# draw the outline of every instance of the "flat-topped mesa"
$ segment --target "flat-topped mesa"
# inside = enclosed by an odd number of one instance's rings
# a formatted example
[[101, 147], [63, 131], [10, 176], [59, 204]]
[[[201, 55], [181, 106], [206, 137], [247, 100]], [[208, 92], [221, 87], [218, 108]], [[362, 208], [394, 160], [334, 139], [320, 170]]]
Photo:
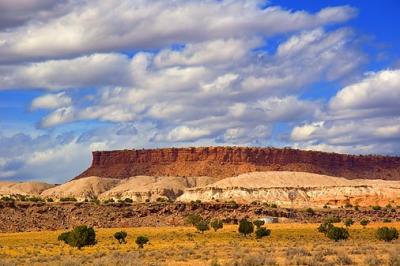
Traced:
[[290, 171], [307, 172], [354, 179], [358, 178], [371, 179], [400, 180], [400, 157], [350, 155], [291, 149], [244, 147], [201, 147], [197, 148], [174, 148], [152, 149], [108, 151], [94, 151], [92, 165], [75, 179], [84, 177], [93, 176], [122, 179], [138, 175], [163, 176], [209, 176], [223, 178], [256, 171]]

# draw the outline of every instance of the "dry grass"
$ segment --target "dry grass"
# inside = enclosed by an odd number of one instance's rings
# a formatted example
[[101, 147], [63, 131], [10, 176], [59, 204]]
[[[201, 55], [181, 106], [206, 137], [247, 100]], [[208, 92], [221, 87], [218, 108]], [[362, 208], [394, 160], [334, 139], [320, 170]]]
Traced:
[[[94, 246], [86, 247], [81, 250], [74, 249], [56, 240], [61, 231], [45, 232], [33, 232], [0, 234], [0, 265], [132, 265], [260, 265], [400, 265], [400, 255], [395, 251], [400, 249], [400, 240], [389, 243], [380, 242], [374, 238], [375, 228], [384, 224], [371, 224], [365, 229], [359, 226], [354, 226], [350, 228], [351, 239], [337, 243], [327, 239], [315, 229], [319, 226], [315, 224], [273, 224], [268, 226], [272, 231], [272, 236], [257, 240], [253, 237], [242, 237], [237, 232], [237, 225], [226, 225], [224, 229], [217, 232], [210, 231], [203, 234], [196, 233], [194, 228], [190, 227], [132, 228], [123, 229], [128, 232], [127, 244], [119, 245], [112, 234], [122, 228], [96, 229], [98, 243]], [[138, 250], [133, 240], [139, 235], [145, 235], [149, 237], [151, 243], [142, 250]], [[400, 228], [400, 223], [393, 223], [390, 225]]]

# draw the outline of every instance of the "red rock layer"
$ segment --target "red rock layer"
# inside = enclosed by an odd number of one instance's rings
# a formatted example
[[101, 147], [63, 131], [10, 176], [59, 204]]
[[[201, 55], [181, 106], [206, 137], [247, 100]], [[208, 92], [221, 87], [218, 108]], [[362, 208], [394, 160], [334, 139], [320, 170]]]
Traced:
[[223, 178], [253, 171], [298, 171], [345, 177], [351, 179], [359, 178], [370, 179], [400, 180], [400, 157], [372, 156], [359, 156], [290, 149], [238, 147], [203, 147], [199, 148], [172, 148], [111, 151], [99, 151], [93, 152], [92, 166], [74, 179], [90, 176], [96, 176], [122, 179], [137, 175], [198, 176], [210, 176]]

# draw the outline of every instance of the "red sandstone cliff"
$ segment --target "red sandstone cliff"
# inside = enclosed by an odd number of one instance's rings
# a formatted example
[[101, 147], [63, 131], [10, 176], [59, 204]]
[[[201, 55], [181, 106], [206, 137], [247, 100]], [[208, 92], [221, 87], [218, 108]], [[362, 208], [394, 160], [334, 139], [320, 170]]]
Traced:
[[109, 151], [99, 151], [93, 152], [93, 165], [74, 179], [90, 176], [95, 176], [122, 179], [137, 175], [198, 176], [211, 176], [223, 178], [253, 171], [298, 171], [345, 177], [351, 179], [359, 178], [372, 179], [400, 180], [400, 157], [370, 156], [359, 156], [290, 149], [234, 147], [205, 147], [201, 148], [175, 148], [153, 149]]

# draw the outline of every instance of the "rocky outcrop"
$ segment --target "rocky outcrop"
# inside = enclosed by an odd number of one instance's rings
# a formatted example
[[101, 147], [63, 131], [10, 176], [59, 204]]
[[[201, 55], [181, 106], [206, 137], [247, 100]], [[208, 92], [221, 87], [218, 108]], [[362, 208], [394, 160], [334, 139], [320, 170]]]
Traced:
[[257, 171], [291, 171], [315, 173], [343, 177], [350, 179], [369, 179], [400, 180], [400, 157], [372, 156], [360, 156], [289, 149], [238, 147], [205, 147], [201, 148], [176, 148], [106, 151], [99, 151], [93, 152], [93, 159], [91, 167], [75, 178], [94, 176], [122, 179], [137, 175], [160, 176], [208, 176], [221, 178]]
[[[331, 207], [343, 206], [347, 204], [362, 206], [366, 206], [377, 205], [384, 206], [388, 204], [394, 204], [396, 205], [400, 203], [400, 188], [379, 188], [368, 186], [338, 186], [333, 187], [285, 187], [263, 188], [253, 188], [237, 187], [225, 188], [211, 187], [187, 189], [184, 194], [176, 200], [184, 202], [200, 201], [204, 202], [217, 201], [224, 202], [229, 201], [233, 201], [241, 203], [262, 202], [269, 203], [273, 203], [283, 207], [303, 208], [307, 207], [320, 208], [326, 204], [333, 206]], [[293, 195], [293, 201], [291, 201], [290, 195]]]
[[298, 172], [276, 171], [270, 171], [268, 172], [256, 172], [248, 173], [233, 177], [223, 179], [205, 187], [189, 188], [176, 200], [186, 202], [197, 201], [208, 202], [219, 201], [221, 202], [234, 200], [241, 203], [262, 202], [269, 203], [274, 203], [280, 206], [300, 208], [305, 207], [323, 207], [327, 202], [334, 206], [342, 206], [348, 204], [363, 206], [377, 205], [384, 206], [389, 203], [397, 205], [400, 201], [400, 181], [393, 181], [374, 179], [348, 179], [310, 173]]

